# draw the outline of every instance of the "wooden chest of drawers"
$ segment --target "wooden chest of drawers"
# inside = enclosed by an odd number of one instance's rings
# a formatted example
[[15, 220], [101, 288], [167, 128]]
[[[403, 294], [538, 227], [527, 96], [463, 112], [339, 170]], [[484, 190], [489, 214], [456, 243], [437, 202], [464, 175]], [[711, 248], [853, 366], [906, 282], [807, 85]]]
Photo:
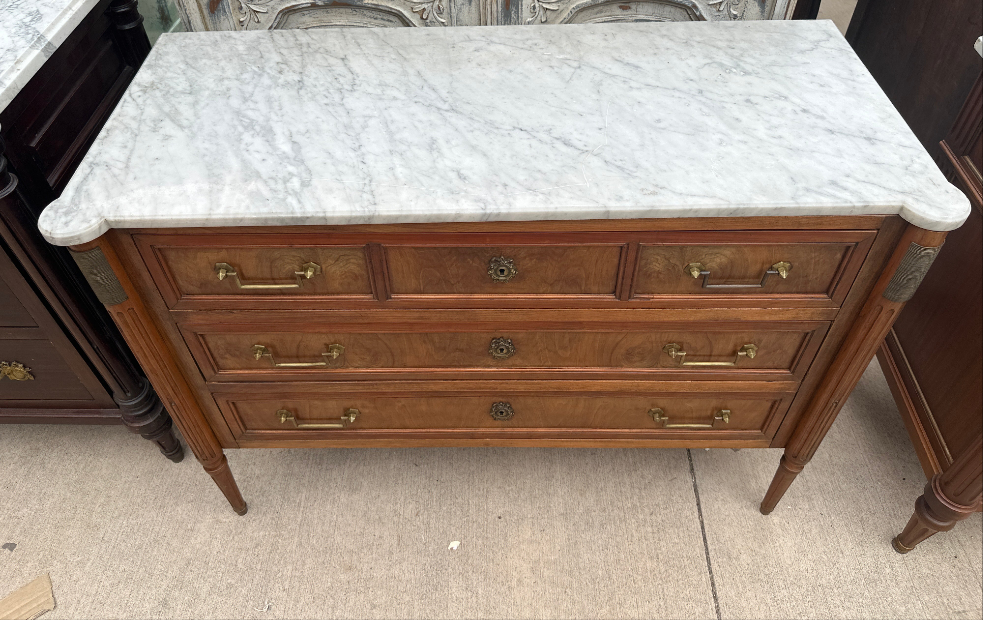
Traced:
[[[418, 446], [785, 447], [785, 455], [760, 509], [769, 513], [814, 452], [900, 310], [929, 268], [947, 232], [965, 219], [965, 199], [945, 181], [830, 25], [764, 21], [737, 29], [722, 24], [586, 26], [549, 29], [473, 29], [205, 34], [163, 38], [98, 145], [101, 155], [40, 220], [51, 242], [68, 246], [131, 345], [192, 449], [238, 513], [247, 510], [224, 457], [223, 448]], [[721, 44], [768, 61], [755, 75], [717, 72]], [[521, 112], [498, 108], [501, 101], [522, 102]], [[460, 63], [485, 53], [490, 64]], [[786, 53], [800, 60], [790, 73]], [[179, 69], [193, 57], [196, 71]]]

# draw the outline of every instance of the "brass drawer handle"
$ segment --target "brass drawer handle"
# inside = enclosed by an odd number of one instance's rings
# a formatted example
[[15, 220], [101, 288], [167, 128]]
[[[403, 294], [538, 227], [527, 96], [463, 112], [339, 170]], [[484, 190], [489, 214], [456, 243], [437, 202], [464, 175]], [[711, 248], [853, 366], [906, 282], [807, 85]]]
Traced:
[[648, 415], [651, 416], [656, 423], [661, 423], [663, 428], [714, 428], [715, 423], [719, 420], [728, 425], [731, 412], [728, 408], [720, 410], [715, 413], [710, 423], [678, 424], [673, 424], [669, 423], [669, 419], [661, 408], [653, 408], [648, 411]]
[[702, 288], [711, 289], [730, 289], [753, 288], [763, 288], [770, 275], [779, 275], [782, 279], [786, 279], [792, 267], [789, 262], [782, 261], [774, 264], [763, 275], [759, 283], [755, 284], [748, 284], [726, 283], [712, 284], [709, 282], [710, 272], [703, 264], [698, 262], [688, 264], [685, 269], [694, 279], [698, 279], [702, 274], [703, 278]]
[[0, 379], [6, 377], [15, 381], [26, 381], [35, 379], [30, 368], [21, 363], [15, 361], [9, 362], [3, 360], [0, 364]]
[[506, 421], [514, 417], [515, 413], [513, 408], [509, 402], [496, 402], [491, 407], [490, 414], [495, 420]]
[[308, 262], [301, 266], [301, 271], [293, 272], [297, 281], [290, 283], [244, 283], [237, 272], [235, 267], [227, 263], [216, 263], [214, 268], [217, 275], [218, 280], [222, 281], [228, 278], [234, 278], [238, 289], [263, 290], [290, 289], [300, 288], [305, 280], [308, 280], [322, 272], [320, 265], [312, 262]]
[[672, 359], [678, 359], [680, 366], [736, 366], [742, 357], [752, 359], [756, 356], [758, 348], [755, 344], [744, 344], [736, 353], [735, 361], [685, 361], [687, 352], [682, 350], [680, 346], [676, 343], [670, 343], [663, 346], [663, 351], [669, 355]]
[[497, 360], [503, 360], [512, 357], [515, 353], [515, 347], [511, 339], [500, 337], [491, 340], [489, 351], [490, 356]]
[[282, 425], [289, 421], [298, 429], [335, 429], [346, 428], [349, 424], [353, 423], [360, 414], [360, 410], [353, 408], [348, 408], [338, 421], [315, 423], [298, 422], [293, 412], [282, 408], [275, 413]]
[[490, 260], [487, 272], [493, 281], [500, 282], [507, 282], [517, 275], [517, 269], [513, 260], [503, 256], [495, 257]]
[[[280, 368], [295, 368], [324, 367], [328, 366], [329, 361], [305, 362], [279, 362], [275, 361], [272, 351], [265, 345], [257, 344], [252, 346], [251, 351], [254, 359], [258, 361], [265, 356], [269, 358], [273, 366]], [[321, 354], [324, 357], [334, 360], [344, 353], [345, 347], [339, 344], [331, 344], [327, 346], [327, 351]]]

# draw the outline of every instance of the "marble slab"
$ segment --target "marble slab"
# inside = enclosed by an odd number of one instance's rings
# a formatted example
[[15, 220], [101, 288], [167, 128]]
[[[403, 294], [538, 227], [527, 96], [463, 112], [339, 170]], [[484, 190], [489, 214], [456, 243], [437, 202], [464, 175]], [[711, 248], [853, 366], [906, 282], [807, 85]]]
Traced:
[[948, 183], [831, 21], [757, 21], [724, 23], [658, 23], [428, 29], [356, 29], [194, 33], [163, 35], [62, 195], [43, 212], [39, 227], [48, 240], [60, 246], [88, 242], [111, 228], [250, 226], [563, 219], [895, 214], [927, 229], [948, 230], [959, 226], [970, 212], [967, 198]]
[[96, 4], [100, 0], [0, 0], [0, 111], [4, 110], [47, 60]]

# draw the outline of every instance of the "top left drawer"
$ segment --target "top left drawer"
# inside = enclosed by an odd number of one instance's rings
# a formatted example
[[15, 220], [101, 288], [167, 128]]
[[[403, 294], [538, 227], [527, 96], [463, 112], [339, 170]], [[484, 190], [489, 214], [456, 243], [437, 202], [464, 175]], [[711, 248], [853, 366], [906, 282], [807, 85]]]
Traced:
[[208, 240], [207, 245], [186, 245], [184, 240], [140, 236], [137, 242], [151, 276], [169, 307], [190, 309], [201, 306], [241, 308], [250, 299], [269, 302], [271, 298], [292, 299], [317, 297], [341, 300], [370, 300], [374, 298], [368, 255], [364, 245], [316, 245], [296, 247], [253, 245], [222, 245], [213, 238]]

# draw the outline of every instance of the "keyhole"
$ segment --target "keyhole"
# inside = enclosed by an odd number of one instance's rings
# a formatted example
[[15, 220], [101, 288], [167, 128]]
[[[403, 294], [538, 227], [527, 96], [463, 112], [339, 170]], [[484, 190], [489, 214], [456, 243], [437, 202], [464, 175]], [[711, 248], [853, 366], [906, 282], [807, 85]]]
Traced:
[[498, 353], [502, 355], [503, 355], [508, 351], [503, 347], [499, 347], [498, 349]]
[[508, 272], [504, 267], [500, 267], [498, 270], [498, 274], [501, 276], [505, 276], [509, 273]]

